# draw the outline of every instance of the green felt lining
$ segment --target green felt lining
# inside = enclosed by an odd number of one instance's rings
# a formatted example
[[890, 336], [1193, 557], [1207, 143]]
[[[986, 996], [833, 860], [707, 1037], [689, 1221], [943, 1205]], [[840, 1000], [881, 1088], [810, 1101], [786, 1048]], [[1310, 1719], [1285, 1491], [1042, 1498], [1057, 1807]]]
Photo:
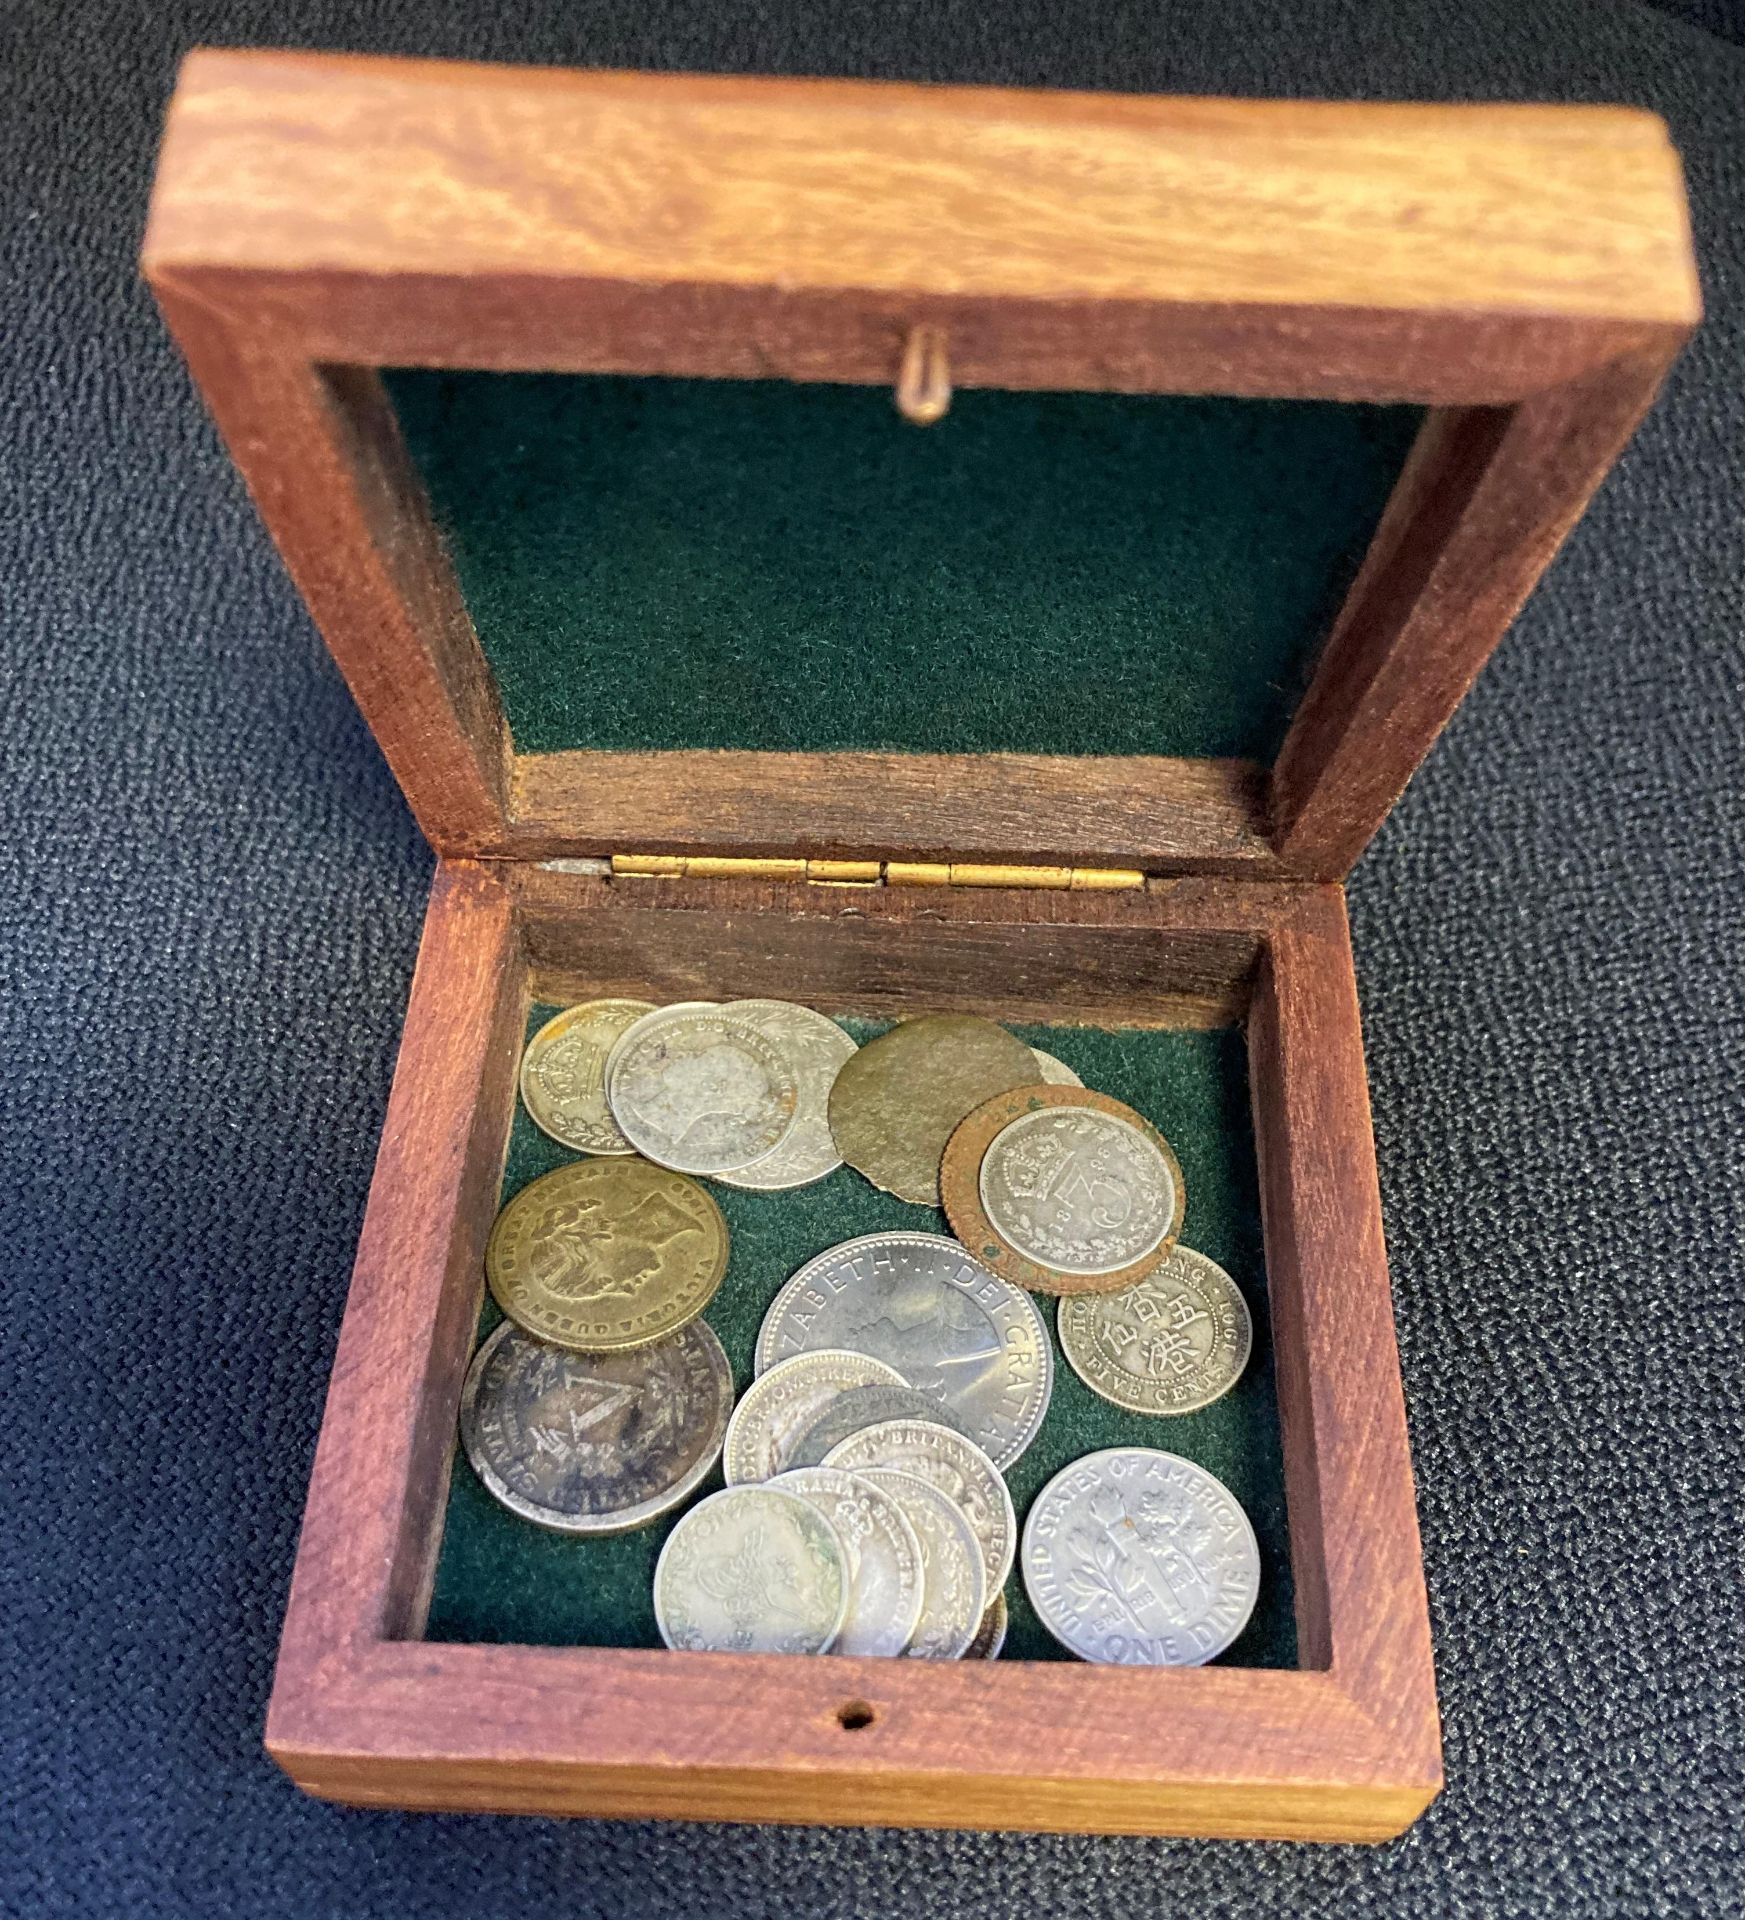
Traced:
[[[1255, 1356], [1241, 1383], [1222, 1400], [1196, 1414], [1162, 1420], [1128, 1414], [1090, 1393], [1060, 1355], [1053, 1302], [1038, 1300], [1056, 1352], [1055, 1390], [1042, 1431], [1007, 1477], [1020, 1520], [1045, 1481], [1080, 1455], [1117, 1444], [1161, 1447], [1196, 1460], [1227, 1483], [1252, 1520], [1263, 1556], [1260, 1600], [1249, 1627], [1224, 1657], [1225, 1664], [1291, 1668], [1297, 1656], [1283, 1482], [1244, 1042], [1241, 1031], [1105, 1030], [1082, 1027], [1016, 1027], [1023, 1039], [1057, 1054], [1091, 1085], [1137, 1108], [1162, 1129], [1179, 1155], [1188, 1195], [1183, 1241], [1219, 1260], [1240, 1284], [1255, 1320]], [[439, 1641], [659, 1647], [650, 1594], [655, 1559], [677, 1514], [640, 1531], [597, 1541], [550, 1533], [506, 1511], [484, 1490], [458, 1446], [426, 1636]], [[729, 1269], [707, 1314], [733, 1365], [736, 1392], [750, 1382], [757, 1330], [773, 1294], [800, 1264], [836, 1242], [880, 1229], [948, 1231], [941, 1213], [896, 1200], [845, 1167], [813, 1187], [763, 1195], [712, 1185], [732, 1234]], [[575, 1156], [541, 1134], [517, 1105], [502, 1190], [504, 1201], [532, 1179]], [[1015, 1572], [1007, 1587], [1011, 1621], [1005, 1659], [1068, 1658], [1039, 1624]], [[844, 1020], [862, 1041], [887, 1024]], [[487, 1294], [479, 1339], [501, 1318]], [[537, 1005], [529, 1015], [529, 1035], [557, 1010]], [[721, 1484], [718, 1467], [697, 1497]]]
[[944, 421], [924, 430], [902, 421], [885, 390], [851, 386], [398, 370], [386, 380], [502, 696], [516, 750], [685, 748], [1273, 756], [1315, 654], [1374, 529], [1422, 414], [1416, 408], [1114, 394], [960, 391]]

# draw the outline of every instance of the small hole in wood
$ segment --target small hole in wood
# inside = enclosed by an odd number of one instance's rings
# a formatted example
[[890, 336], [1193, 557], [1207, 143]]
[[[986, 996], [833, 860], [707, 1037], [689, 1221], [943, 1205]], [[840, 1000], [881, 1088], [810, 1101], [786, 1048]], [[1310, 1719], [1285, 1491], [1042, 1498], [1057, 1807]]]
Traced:
[[836, 1716], [838, 1723], [843, 1729], [853, 1731], [870, 1726], [876, 1718], [875, 1708], [865, 1701], [855, 1700], [843, 1704], [838, 1710]]

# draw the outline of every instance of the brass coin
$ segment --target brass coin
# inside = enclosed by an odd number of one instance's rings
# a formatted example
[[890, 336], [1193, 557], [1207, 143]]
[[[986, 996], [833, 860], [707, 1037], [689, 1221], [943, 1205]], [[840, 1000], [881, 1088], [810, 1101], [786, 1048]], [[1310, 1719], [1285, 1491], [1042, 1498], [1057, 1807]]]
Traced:
[[614, 1043], [633, 1023], [654, 1009], [650, 1003], [626, 999], [602, 999], [570, 1007], [543, 1025], [526, 1046], [520, 1070], [520, 1096], [530, 1117], [542, 1132], [575, 1150], [598, 1155], [626, 1156], [634, 1151], [610, 1113], [604, 1090], [604, 1065]]
[[[941, 1165], [942, 1205], [957, 1237], [983, 1265], [1016, 1285], [1047, 1294], [1111, 1293], [1132, 1285], [1163, 1264], [1175, 1246], [1185, 1214], [1185, 1189], [1177, 1157], [1161, 1133], [1134, 1110], [1092, 1089], [1036, 1085], [996, 1096], [967, 1117], [954, 1132]], [[989, 1208], [986, 1162], [1007, 1135], [1024, 1149], [1007, 1155], [1001, 1169], [1001, 1193], [1010, 1231], [1004, 1233]], [[1084, 1116], [1083, 1139], [1064, 1126], [1056, 1138], [1046, 1121], [1053, 1112], [1069, 1123], [1075, 1111]], [[1111, 1258], [1123, 1261], [1119, 1266], [1098, 1266]], [[1052, 1252], [1058, 1266], [1041, 1257]]]
[[994, 1022], [974, 1016], [933, 1015], [906, 1021], [859, 1049], [838, 1071], [829, 1100], [829, 1123], [841, 1157], [881, 1189], [918, 1204], [940, 1204], [940, 1161], [953, 1131], [964, 1117], [997, 1094], [1037, 1082], [1040, 1070], [1033, 1050]]
[[533, 1334], [568, 1349], [591, 1352], [625, 1351], [672, 1333], [702, 1313], [725, 1274], [729, 1245], [726, 1224], [713, 1198], [697, 1182], [639, 1159], [591, 1159], [568, 1164], [528, 1184], [499, 1213], [486, 1250], [486, 1271], [491, 1291], [506, 1314]]

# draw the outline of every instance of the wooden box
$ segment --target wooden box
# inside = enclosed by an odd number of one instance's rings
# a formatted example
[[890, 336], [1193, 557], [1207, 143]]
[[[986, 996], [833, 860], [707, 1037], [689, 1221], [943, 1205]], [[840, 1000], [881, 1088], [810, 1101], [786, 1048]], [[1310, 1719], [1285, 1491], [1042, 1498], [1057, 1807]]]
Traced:
[[[1699, 312], [1677, 161], [1657, 120], [1619, 109], [1278, 104], [487, 68], [209, 51], [186, 64], [170, 116], [145, 247], [146, 271], [255, 499], [440, 861], [314, 1469], [267, 1728], [270, 1752], [310, 1792], [368, 1804], [625, 1815], [1375, 1839], [1406, 1827], [1442, 1780], [1432, 1664], [1342, 881], [1635, 425]], [[1296, 1665], [1133, 1671], [1035, 1659], [952, 1665], [433, 1641], [425, 1629], [528, 1005], [596, 994], [789, 997], [872, 1016], [944, 1006], [1054, 1023], [1245, 1031], [1295, 1615]], [[929, 633], [930, 579], [951, 576], [951, 541], [980, 541], [978, 479], [923, 494], [855, 553], [880, 579], [830, 631], [848, 694], [776, 677], [723, 745], [710, 709], [742, 700], [664, 603], [606, 660], [580, 643], [552, 675], [539, 624], [572, 620], [569, 591], [532, 610], [510, 576], [442, 532], [403, 423], [420, 378], [381, 369], [466, 370], [440, 392], [490, 441], [504, 375], [591, 376], [589, 386], [520, 388], [534, 440], [573, 404], [666, 406], [656, 376], [727, 427], [690, 461], [739, 457], [730, 408], [799, 406], [829, 487], [925, 457], [897, 441], [832, 468], [833, 430], [950, 435], [910, 425], [956, 393], [965, 417], [1042, 439], [1071, 413], [1073, 486], [1124, 520], [1084, 453], [1162, 419], [1205, 468], [1158, 495], [1191, 525], [1171, 646], [1247, 698], [1229, 612], [1242, 601], [1248, 639], [1292, 593], [1290, 567], [1243, 518], [1261, 491], [1283, 527], [1338, 487], [1253, 422], [1341, 421], [1347, 408], [1415, 408], [1395, 472], [1315, 631], [1292, 631], [1303, 683], [1266, 687], [1279, 726], [1264, 752], [1153, 725], [1143, 606], [1104, 582], [1106, 632], [1142, 636], [1112, 696], [1075, 626], [1066, 671], [1013, 615], [1007, 682]], [[481, 577], [553, 711], [627, 687], [645, 734], [546, 738], [489, 654]], [[594, 568], [688, 534], [644, 520], [619, 466], [590, 498], [584, 470], [553, 511], [600, 515]], [[1025, 525], [1102, 580], [1097, 517], [1068, 496]], [[861, 615], [932, 692], [939, 734], [889, 657], [855, 689]], [[983, 542], [964, 608], [1020, 573], [1027, 538]], [[1264, 489], [1211, 474], [1234, 443], [1271, 447]], [[1074, 592], [1066, 566], [1027, 589], [1045, 626]], [[499, 488], [458, 428], [449, 482]], [[719, 580], [667, 557], [653, 575], [715, 593]], [[1123, 579], [1154, 587], [1143, 516]], [[1034, 671], [1022, 713], [977, 717]], [[1073, 731], [1087, 711], [1117, 749], [1094, 752]], [[790, 558], [777, 540], [745, 593]], [[644, 737], [670, 694], [676, 732]], [[1227, 519], [1196, 521], [1204, 481]]]

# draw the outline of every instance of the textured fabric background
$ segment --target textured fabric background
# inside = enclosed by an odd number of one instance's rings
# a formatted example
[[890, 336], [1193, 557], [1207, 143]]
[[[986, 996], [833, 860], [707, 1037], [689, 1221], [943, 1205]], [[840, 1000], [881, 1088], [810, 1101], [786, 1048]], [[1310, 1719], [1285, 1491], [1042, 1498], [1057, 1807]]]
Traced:
[[[0, 1275], [7, 1355], [0, 1381], [0, 1907], [9, 1915], [884, 1915], [1723, 1915], [1741, 1910], [1742, 1261], [1745, 629], [1745, 54], [1725, 0], [1659, 13], [1619, 0], [1391, 4], [886, 0], [545, 0], [493, 10], [446, 0], [12, 5], [0, 13], [0, 191], [0, 713]], [[1252, 93], [1642, 101], [1667, 115], [1688, 159], [1712, 317], [1658, 411], [1356, 877], [1352, 902], [1446, 1725], [1448, 1792], [1406, 1839], [1375, 1850], [424, 1818], [339, 1811], [301, 1799], [260, 1754], [259, 1731], [302, 1495], [408, 982], [430, 863], [391, 782], [281, 572], [132, 272], [155, 132], [178, 53], [199, 38], [603, 63]]]

